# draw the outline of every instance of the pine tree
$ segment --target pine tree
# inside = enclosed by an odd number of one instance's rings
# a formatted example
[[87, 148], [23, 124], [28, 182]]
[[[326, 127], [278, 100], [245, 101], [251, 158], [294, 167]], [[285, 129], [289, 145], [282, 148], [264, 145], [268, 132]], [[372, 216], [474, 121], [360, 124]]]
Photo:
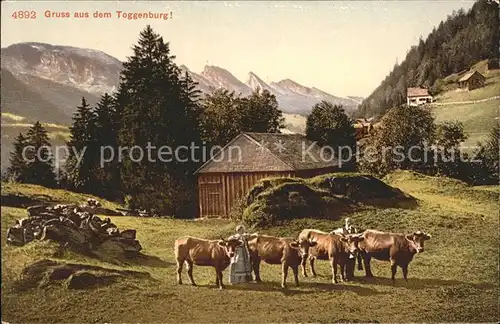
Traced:
[[[146, 153], [148, 145], [157, 149], [166, 145], [174, 151], [181, 146], [199, 145], [201, 141], [197, 130], [199, 110], [193, 82], [188, 78], [182, 78], [179, 69], [173, 61], [175, 57], [170, 54], [169, 45], [148, 25], [140, 34], [138, 44], [132, 48], [134, 53], [124, 64], [117, 100], [118, 128], [118, 144], [123, 147], [139, 146]], [[129, 207], [154, 208], [161, 212], [179, 216], [193, 215], [196, 206], [194, 196], [195, 183], [193, 172], [199, 164], [193, 160], [189, 150], [180, 150], [178, 157], [152, 155], [150, 160], [145, 154], [140, 161], [134, 162], [130, 156], [132, 152], [123, 157], [120, 167], [122, 190], [128, 197]], [[159, 158], [168, 159], [172, 157], [171, 161], [159, 161]], [[134, 159], [140, 158], [135, 154]]]
[[21, 183], [26, 182], [26, 178], [27, 162], [23, 154], [26, 152], [23, 152], [28, 144], [27, 139], [21, 132], [14, 140], [14, 150], [10, 154], [10, 166], [7, 171], [7, 176], [10, 180]]
[[82, 98], [81, 105], [77, 107], [77, 110], [73, 117], [73, 123], [70, 128], [70, 139], [68, 143], [69, 155], [66, 164], [66, 169], [68, 180], [75, 190], [83, 192], [90, 192], [93, 185], [92, 182], [92, 170], [93, 160], [90, 153], [88, 153], [89, 147], [94, 140], [93, 137], [94, 128], [93, 124], [94, 120], [94, 115], [91, 108], [83, 97]]
[[51, 144], [47, 132], [38, 120], [27, 132], [27, 142], [28, 148], [26, 151], [27, 162], [26, 167], [26, 182], [36, 184], [42, 185], [47, 187], [51, 187], [55, 186], [56, 182], [53, 165], [53, 158], [51, 150]]
[[90, 123], [93, 127], [93, 133], [86, 153], [92, 158], [91, 167], [92, 178], [96, 180], [91, 187], [91, 193], [103, 197], [110, 199], [120, 198], [120, 182], [118, 165], [118, 161], [115, 157], [109, 162], [103, 163], [117, 153], [117, 132], [116, 125], [117, 121], [113, 98], [107, 93], [105, 93], [95, 108]]

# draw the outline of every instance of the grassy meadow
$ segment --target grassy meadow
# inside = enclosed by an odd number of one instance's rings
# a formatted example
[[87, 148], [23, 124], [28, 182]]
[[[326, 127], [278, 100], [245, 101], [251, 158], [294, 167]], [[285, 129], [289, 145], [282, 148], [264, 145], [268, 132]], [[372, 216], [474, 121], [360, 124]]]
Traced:
[[[452, 121], [461, 121], [464, 125], [464, 129], [469, 137], [463, 144], [464, 147], [475, 147], [477, 143], [484, 141], [500, 115], [500, 99], [482, 102], [458, 104], [440, 105], [433, 105], [432, 110], [437, 122]], [[457, 74], [452, 74], [442, 80], [446, 85], [444, 91], [435, 97], [436, 103], [453, 103], [475, 101], [494, 97], [500, 95], [500, 69], [492, 70], [487, 70], [487, 60], [483, 60], [474, 65], [470, 70], [476, 70], [483, 74], [486, 79], [484, 87], [468, 91], [457, 90], [457, 82], [467, 71]]]
[[[318, 278], [303, 278], [300, 274], [301, 286], [295, 287], [292, 283], [292, 272], [289, 273], [289, 289], [280, 289], [281, 267], [263, 264], [261, 276], [264, 282], [232, 286], [228, 285], [226, 290], [215, 289], [214, 269], [194, 266], [194, 277], [199, 286], [177, 285], [173, 248], [174, 239], [183, 235], [192, 235], [206, 238], [218, 238], [231, 234], [236, 224], [227, 220], [180, 220], [161, 218], [112, 217], [112, 221], [121, 229], [135, 228], [143, 249], [143, 256], [136, 260], [102, 260], [84, 256], [62, 249], [50, 242], [33, 242], [21, 247], [5, 246], [5, 235], [2, 235], [2, 320], [11, 323], [88, 322], [294, 322], [378, 321], [383, 322], [496, 322], [500, 319], [498, 302], [499, 294], [498, 264], [499, 260], [499, 236], [498, 201], [500, 192], [498, 186], [471, 187], [452, 179], [430, 177], [411, 172], [400, 171], [391, 174], [383, 180], [418, 199], [419, 205], [416, 209], [370, 208], [350, 215], [357, 226], [395, 232], [408, 232], [420, 229], [430, 233], [433, 239], [426, 242], [426, 251], [416, 256], [409, 268], [409, 282], [404, 282], [399, 268], [395, 286], [390, 280], [390, 268], [388, 263], [373, 261], [372, 268], [376, 278], [368, 280], [357, 270], [355, 282], [331, 284], [331, 272], [327, 262], [317, 261]], [[147, 272], [153, 278], [149, 280], [123, 280], [108, 286], [74, 291], [58, 285], [41, 288], [23, 289], [18, 283], [22, 269], [34, 261], [46, 258], [66, 262], [96, 265], [106, 268]], [[87, 197], [59, 190], [49, 190], [38, 186], [2, 185], [2, 195], [21, 195], [35, 199], [50, 197], [52, 201], [76, 202]], [[301, 219], [287, 222], [279, 226], [258, 231], [267, 234], [295, 236], [304, 228], [330, 230], [340, 226], [342, 221]], [[26, 217], [25, 209], [2, 206], [2, 234], [18, 219]], [[224, 283], [228, 282], [228, 268], [224, 273]], [[106, 202], [105, 207], [116, 207], [114, 203]], [[187, 273], [183, 272], [184, 282], [187, 282]]]
[[487, 137], [494, 124], [499, 122], [496, 118], [500, 117], [500, 99], [499, 99], [473, 104], [448, 105], [444, 106], [436, 106], [432, 108], [432, 113], [434, 114], [437, 123], [448, 121], [458, 121], [462, 122], [464, 126], [464, 130], [468, 136], [468, 140], [464, 141], [463, 146], [467, 147], [476, 146], [478, 142], [483, 142]]

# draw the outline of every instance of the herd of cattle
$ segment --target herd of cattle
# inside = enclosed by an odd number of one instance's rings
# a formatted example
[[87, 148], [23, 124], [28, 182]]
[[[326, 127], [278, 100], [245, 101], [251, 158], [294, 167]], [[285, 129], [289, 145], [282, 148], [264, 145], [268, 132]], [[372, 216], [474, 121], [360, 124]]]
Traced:
[[[306, 265], [309, 260], [312, 275], [316, 275], [314, 264], [315, 260], [329, 260], [332, 268], [332, 283], [338, 283], [337, 275], [339, 265], [342, 280], [347, 281], [353, 277], [356, 258], [358, 262], [358, 269], [362, 271], [364, 266], [366, 277], [373, 277], [370, 266], [371, 258], [384, 261], [390, 261], [393, 282], [398, 266], [402, 269], [404, 279], [407, 280], [408, 266], [415, 254], [424, 251], [424, 242], [432, 237], [428, 234], [418, 231], [408, 235], [370, 230], [357, 234], [345, 234], [334, 231], [329, 233], [313, 229], [304, 229], [299, 235], [297, 239], [277, 237], [255, 233], [246, 235], [251, 262], [256, 282], [261, 282], [260, 271], [260, 261], [275, 265], [282, 265], [282, 287], [286, 289], [286, 281], [289, 267], [293, 272], [295, 284], [299, 285], [298, 273], [301, 265], [303, 275], [307, 278]], [[177, 275], [178, 283], [182, 284], [181, 274], [184, 262], [187, 266], [187, 272], [191, 285], [196, 285], [193, 278], [193, 265], [214, 267], [216, 272], [216, 284], [219, 288], [223, 289], [222, 272], [228, 267], [237, 247], [242, 244], [242, 240], [230, 239], [208, 240], [192, 237], [182, 237], [175, 241], [174, 251], [177, 264]]]

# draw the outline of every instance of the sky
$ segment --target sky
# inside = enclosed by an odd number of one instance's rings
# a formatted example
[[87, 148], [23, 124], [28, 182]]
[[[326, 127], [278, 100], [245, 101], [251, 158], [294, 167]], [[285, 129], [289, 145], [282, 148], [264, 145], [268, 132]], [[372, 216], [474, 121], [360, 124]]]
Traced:
[[[18, 42], [38, 42], [98, 49], [123, 61], [132, 54], [131, 47], [137, 42], [140, 31], [148, 24], [170, 44], [171, 53], [176, 56], [176, 64], [184, 64], [194, 72], [200, 73], [206, 65], [216, 65], [226, 69], [243, 82], [247, 80], [250, 70], [267, 82], [276, 81], [288, 78], [306, 86], [318, 88], [338, 96], [356, 95], [367, 96], [374, 90], [391, 70], [397, 61], [401, 62], [411, 46], [416, 44], [421, 36], [425, 38], [437, 25], [455, 10], [472, 8], [473, 1], [431, 0], [427, 1], [289, 1], [208, 2], [182, 1], [173, 2], [141, 1], [64, 1], [1, 1], [1, 46], [5, 47]], [[169, 13], [168, 19], [145, 19], [129, 20], [118, 16], [117, 11], [132, 13], [146, 12]], [[47, 11], [52, 13], [69, 12], [72, 18], [45, 18]], [[26, 10], [33, 11], [29, 19], [14, 18], [12, 13]], [[111, 13], [111, 18], [92, 18], [95, 11]], [[74, 12], [88, 12], [91, 18], [73, 18]]]

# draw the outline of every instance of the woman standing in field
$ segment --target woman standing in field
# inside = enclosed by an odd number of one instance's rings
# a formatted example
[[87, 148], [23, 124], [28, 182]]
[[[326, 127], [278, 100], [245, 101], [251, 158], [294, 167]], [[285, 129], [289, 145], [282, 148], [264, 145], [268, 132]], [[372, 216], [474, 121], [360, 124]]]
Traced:
[[[345, 268], [347, 280], [352, 280], [354, 277], [354, 272], [355, 268], [356, 258], [357, 256], [358, 266], [358, 270], [363, 270], [362, 263], [362, 259], [359, 253], [356, 255], [350, 254]], [[352, 223], [351, 218], [347, 217], [345, 220], [345, 224], [344, 226], [333, 231], [332, 233], [347, 235], [350, 234], [358, 234], [358, 229], [353, 226]]]
[[232, 284], [247, 283], [252, 280], [252, 270], [251, 266], [249, 250], [244, 226], [238, 225], [236, 228], [236, 234], [232, 235], [229, 239], [236, 239], [241, 240], [242, 244], [236, 248], [235, 255], [231, 260], [230, 269], [230, 275], [229, 282]]

